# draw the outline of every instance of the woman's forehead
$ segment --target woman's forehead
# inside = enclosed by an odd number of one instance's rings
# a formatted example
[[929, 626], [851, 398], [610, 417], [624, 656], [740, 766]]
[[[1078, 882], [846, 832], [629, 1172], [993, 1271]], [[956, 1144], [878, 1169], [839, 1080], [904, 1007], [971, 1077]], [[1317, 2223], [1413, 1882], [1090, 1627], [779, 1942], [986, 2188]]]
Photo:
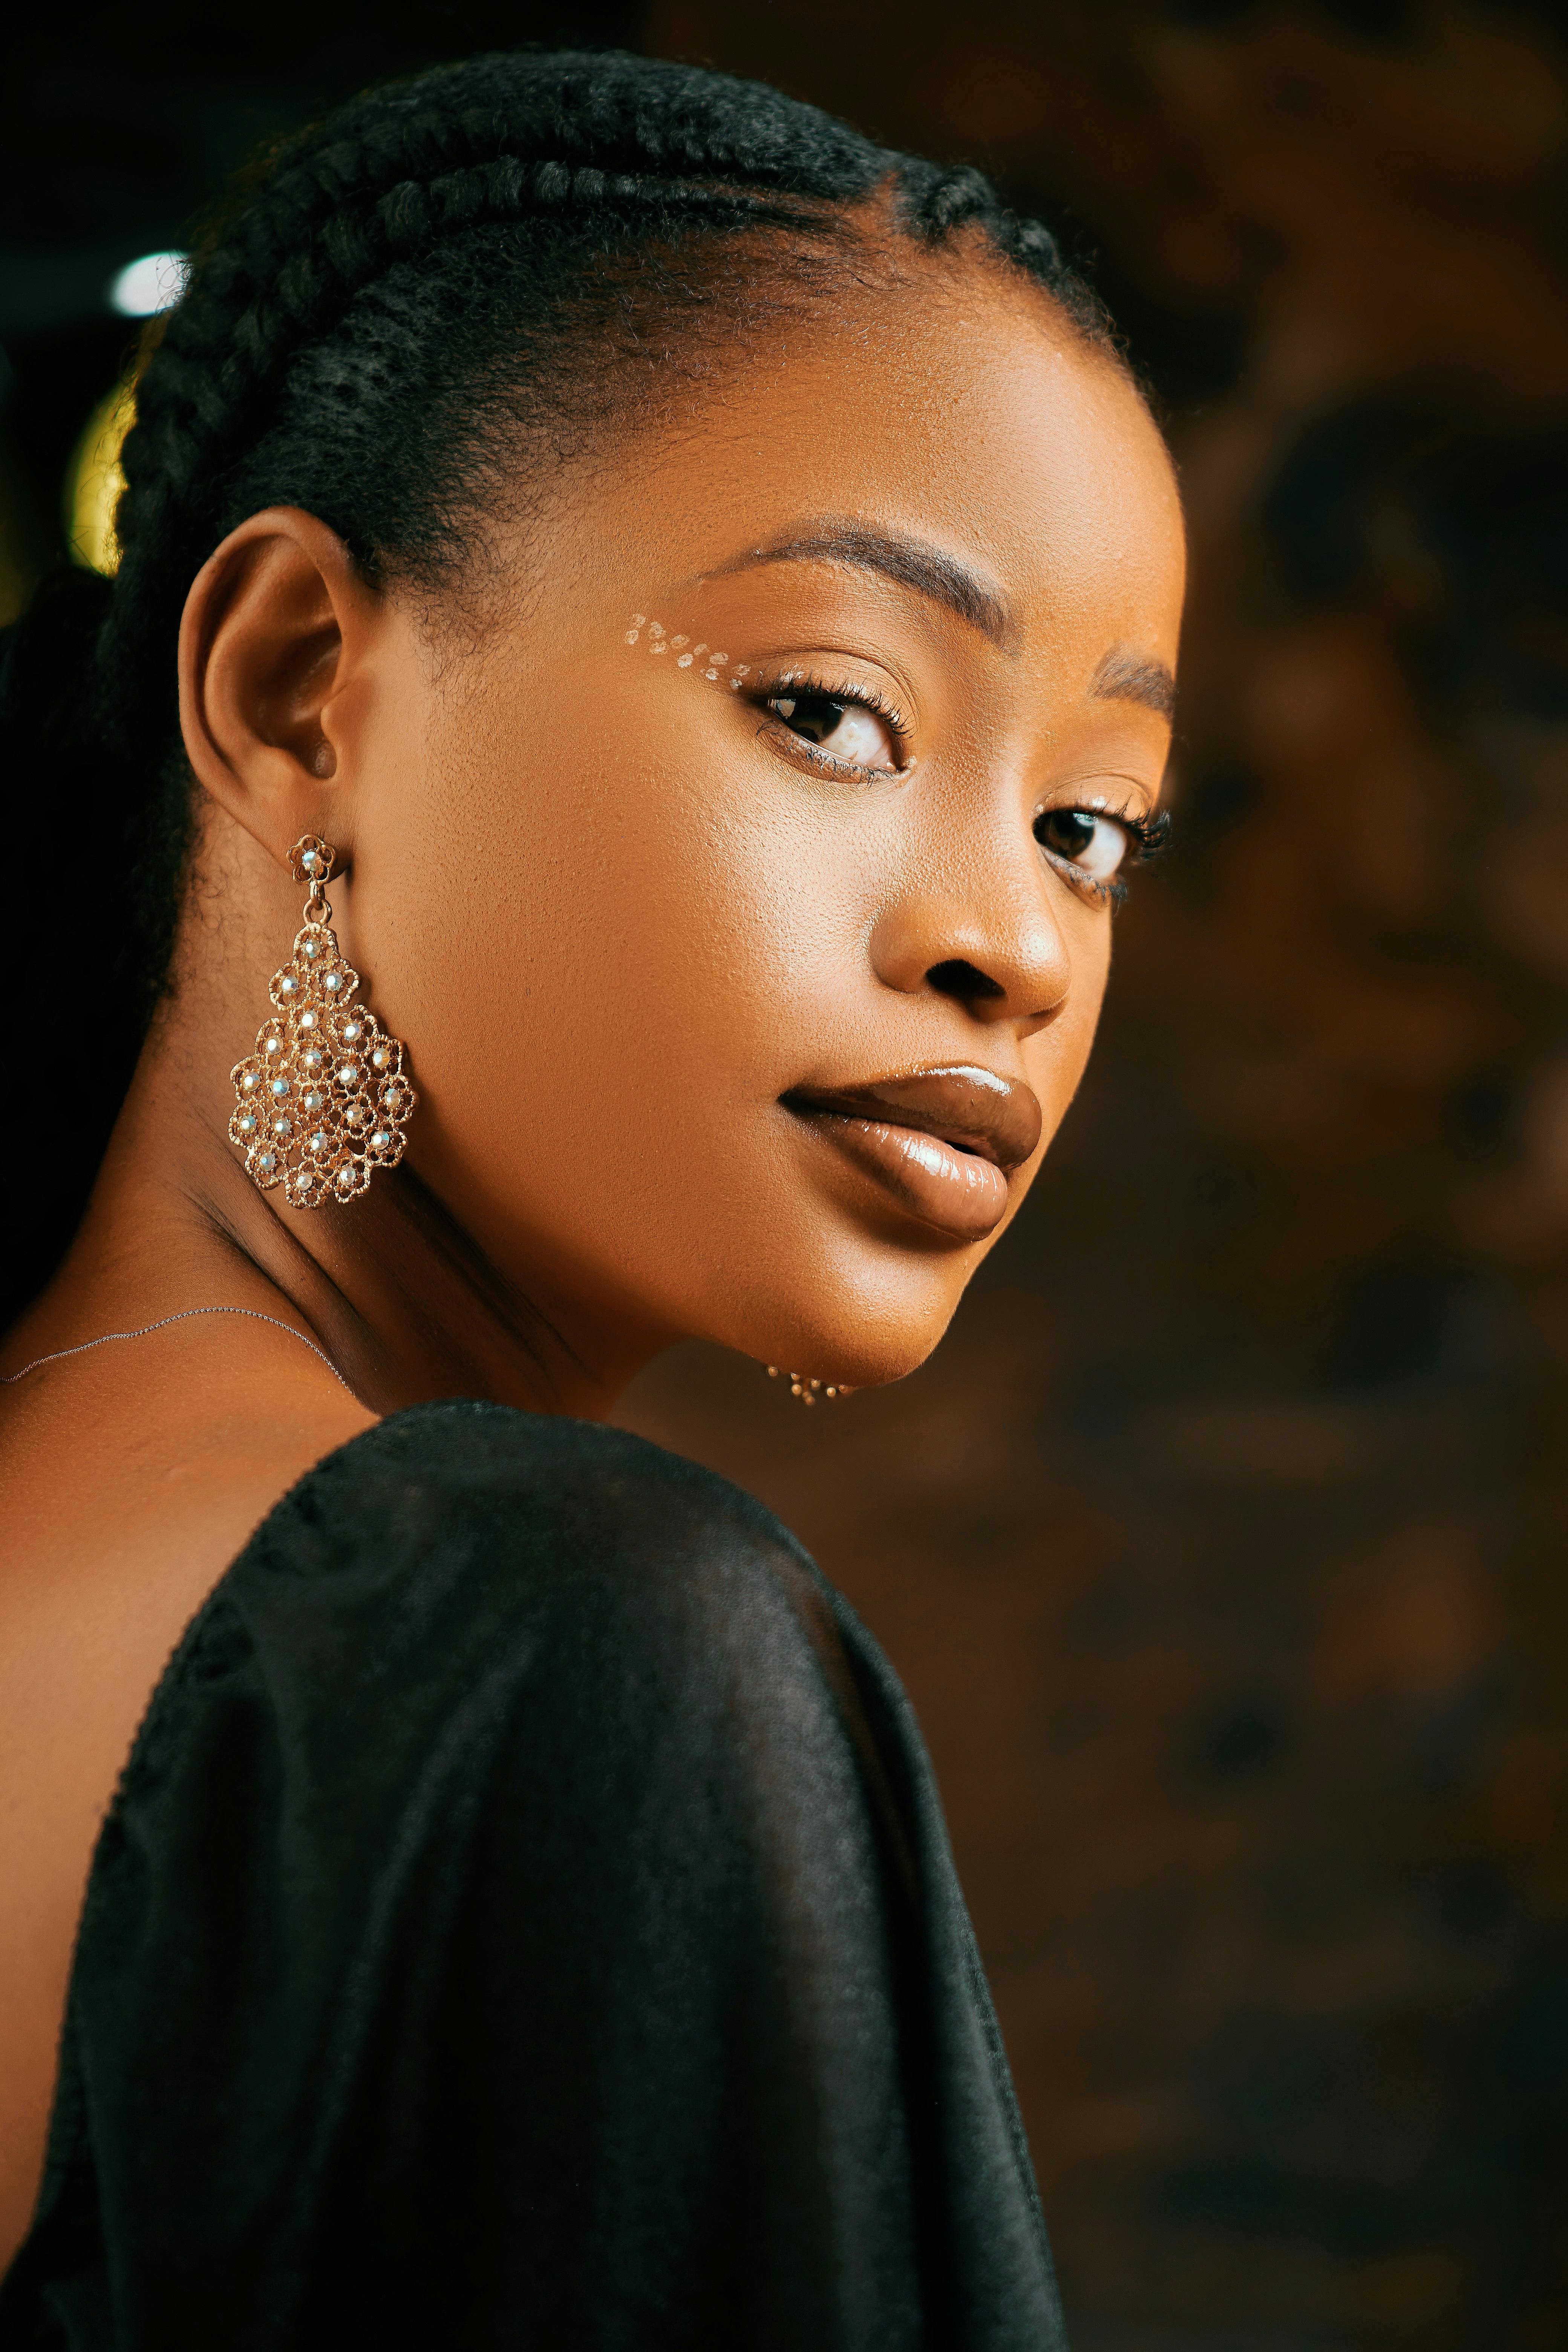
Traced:
[[1021, 651], [1043, 624], [1127, 606], [1131, 617], [1117, 630], [1172, 663], [1184, 569], [1181, 509], [1169, 455], [1134, 386], [1039, 299], [920, 309], [876, 302], [863, 318], [839, 310], [754, 358], [721, 385], [623, 444], [615, 459], [555, 503], [555, 519], [566, 540], [581, 538], [586, 572], [633, 573], [664, 596], [816, 562], [910, 587], [954, 609], [1005, 650]]

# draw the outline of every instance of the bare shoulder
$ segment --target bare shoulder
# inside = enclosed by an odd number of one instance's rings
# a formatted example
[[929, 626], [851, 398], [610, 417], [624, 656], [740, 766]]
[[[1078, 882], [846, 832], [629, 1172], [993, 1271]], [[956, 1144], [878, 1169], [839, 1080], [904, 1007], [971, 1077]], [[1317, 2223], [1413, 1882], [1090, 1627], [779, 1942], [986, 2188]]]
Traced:
[[[186, 1336], [179, 1353], [124, 1350], [53, 1367], [7, 1395], [0, 1428], [0, 1682], [26, 1652], [58, 1664], [60, 1676], [31, 1675], [29, 1717], [73, 1687], [76, 1706], [121, 1687], [145, 1696], [182, 1629], [261, 1519], [310, 1466], [373, 1424], [375, 1418], [283, 1334], [253, 1336], [237, 1350], [212, 1333]], [[7, 1734], [16, 1718], [0, 1705]]]
[[99, 1828], [153, 1689], [185, 1626], [270, 1509], [315, 1463], [373, 1424], [374, 1418], [288, 1337], [252, 1334], [239, 1349], [216, 1333], [188, 1334], [180, 1350], [125, 1348], [50, 1368], [0, 1396], [0, 1880], [7, 1888], [5, 1932], [0, 1937], [0, 2270], [24, 2232], [37, 2188], [76, 1921]]

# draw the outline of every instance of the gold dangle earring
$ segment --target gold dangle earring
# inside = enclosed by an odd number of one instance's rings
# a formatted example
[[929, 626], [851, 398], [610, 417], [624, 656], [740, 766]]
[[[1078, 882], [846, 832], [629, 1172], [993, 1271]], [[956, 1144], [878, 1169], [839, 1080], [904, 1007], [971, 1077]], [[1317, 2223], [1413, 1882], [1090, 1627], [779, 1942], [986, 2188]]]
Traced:
[[791, 1383], [790, 1394], [807, 1407], [813, 1406], [820, 1400], [831, 1401], [852, 1394], [854, 1391], [845, 1383], [826, 1385], [818, 1379], [811, 1379], [798, 1373], [782, 1373], [780, 1367], [770, 1365], [766, 1368], [769, 1379], [787, 1378]]
[[289, 1205], [302, 1207], [353, 1199], [366, 1192], [373, 1169], [395, 1165], [405, 1152], [406, 1124], [418, 1098], [404, 1074], [405, 1048], [399, 1040], [384, 1033], [372, 1013], [352, 1003], [360, 977], [344, 960], [332, 929], [325, 889], [336, 856], [330, 844], [307, 835], [289, 852], [290, 871], [310, 890], [290, 961], [274, 974], [268, 990], [275, 1013], [258, 1032], [255, 1051], [231, 1071], [237, 1103], [227, 1129], [256, 1186], [266, 1192], [281, 1184]]

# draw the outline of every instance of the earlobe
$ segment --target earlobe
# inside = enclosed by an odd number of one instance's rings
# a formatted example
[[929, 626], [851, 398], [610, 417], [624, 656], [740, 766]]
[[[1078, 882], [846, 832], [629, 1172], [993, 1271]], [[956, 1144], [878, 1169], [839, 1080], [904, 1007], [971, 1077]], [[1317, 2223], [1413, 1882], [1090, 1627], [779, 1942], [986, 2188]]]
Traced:
[[326, 525], [300, 509], [279, 508], [248, 518], [216, 550], [193, 584], [183, 618], [179, 652], [180, 719], [187, 755], [201, 784], [280, 865], [301, 835], [318, 830], [346, 849], [352, 843], [356, 718], [364, 698], [353, 691], [368, 657], [378, 599], [360, 577], [346, 546]]

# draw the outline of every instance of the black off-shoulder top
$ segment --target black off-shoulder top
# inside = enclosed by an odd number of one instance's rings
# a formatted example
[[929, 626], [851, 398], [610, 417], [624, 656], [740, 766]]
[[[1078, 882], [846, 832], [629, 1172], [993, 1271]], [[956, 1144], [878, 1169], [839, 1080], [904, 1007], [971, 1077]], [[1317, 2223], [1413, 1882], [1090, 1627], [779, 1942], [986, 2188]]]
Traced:
[[1065, 2342], [1033, 2178], [996, 2027], [920, 1738], [898, 1682], [850, 1611], [773, 1518], [722, 1480], [620, 1432], [452, 1402], [401, 1412], [317, 1465], [271, 1514], [196, 1617], [157, 1690], [100, 1842], [79, 1936], [45, 2185], [34, 2225], [0, 2292], [4, 2352], [1049, 2352]]

